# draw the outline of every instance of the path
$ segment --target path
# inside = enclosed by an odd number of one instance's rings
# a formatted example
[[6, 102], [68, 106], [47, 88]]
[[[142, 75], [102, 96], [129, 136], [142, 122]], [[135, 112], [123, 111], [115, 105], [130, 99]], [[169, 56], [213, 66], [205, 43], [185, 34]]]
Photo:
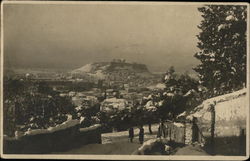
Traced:
[[109, 155], [116, 154], [125, 155], [129, 155], [135, 151], [135, 149], [139, 148], [142, 145], [138, 143], [120, 142], [115, 142], [117, 143], [107, 144], [91, 144], [83, 146], [79, 148], [70, 150], [71, 151], [63, 152], [59, 152], [56, 154], [98, 154]]
[[173, 155], [200, 155], [205, 156], [210, 155], [204, 151], [199, 145], [193, 145], [195, 146], [191, 145], [187, 145], [187, 146], [177, 149], [177, 152]]
[[[124, 141], [126, 140], [127, 142], [128, 138], [128, 131], [122, 131], [120, 132], [106, 133], [102, 134], [102, 144], [106, 144], [111, 143], [119, 142], [122, 140], [120, 139], [125, 139]], [[151, 139], [156, 137], [156, 134], [158, 129], [158, 125], [156, 124], [152, 125], [151, 127], [153, 134], [154, 135], [150, 135], [149, 132], [148, 127], [146, 124], [144, 127], [144, 134], [145, 132], [144, 139], [146, 140]], [[134, 140], [138, 140], [139, 129], [138, 128], [134, 128], [134, 133], [135, 137]]]
[[[102, 144], [92, 144], [84, 145], [78, 148], [74, 149], [64, 152], [55, 152], [54, 154], [90, 154], [117, 155], [130, 155], [140, 147], [142, 145], [139, 143], [138, 136], [139, 130], [135, 127], [134, 134], [135, 132], [135, 137], [133, 143], [130, 143], [129, 140], [128, 135], [128, 131], [115, 132], [111, 133], [106, 133], [102, 134]], [[198, 145], [189, 145], [179, 148], [176, 149], [173, 155], [202, 155], [204, 156], [209, 155]], [[156, 138], [156, 134], [158, 126], [158, 124], [152, 125], [152, 127], [153, 135], [149, 134], [148, 127], [144, 126], [145, 135], [144, 137], [144, 141], [146, 141], [150, 139]]]
[[[135, 127], [134, 134], [135, 132], [135, 137], [133, 143], [130, 143], [129, 140], [128, 135], [128, 131], [124, 131], [111, 133], [106, 133], [102, 134], [102, 144], [92, 144], [84, 145], [79, 148], [74, 149], [64, 152], [56, 152], [53, 154], [106, 154], [104, 155], [111, 154], [115, 154], [128, 155], [132, 154], [135, 150], [139, 148], [141, 145], [139, 142], [138, 137], [139, 129]], [[150, 139], [155, 138], [158, 126], [157, 124], [153, 124], [152, 127], [153, 135], [149, 134], [148, 127], [149, 126], [144, 126], [145, 135], [144, 136], [144, 140], [146, 141]]]

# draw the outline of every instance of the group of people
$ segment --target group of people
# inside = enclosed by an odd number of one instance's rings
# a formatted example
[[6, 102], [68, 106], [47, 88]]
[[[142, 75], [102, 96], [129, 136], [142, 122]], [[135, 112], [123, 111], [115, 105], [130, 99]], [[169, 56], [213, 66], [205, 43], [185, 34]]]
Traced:
[[[167, 133], [167, 126], [163, 124], [165, 123], [162, 121], [160, 121], [158, 129], [157, 138], [161, 138], [162, 137], [166, 138], [167, 134], [166, 131]], [[140, 126], [139, 129], [139, 140], [140, 144], [143, 144], [144, 140], [144, 130], [143, 126]], [[132, 127], [130, 128], [129, 129], [129, 138], [131, 143], [133, 142], [134, 136], [134, 128]]]
[[[143, 126], [140, 126], [139, 131], [139, 140], [140, 144], [143, 144], [144, 140], [144, 130]], [[134, 128], [132, 127], [130, 128], [129, 129], [129, 134], [130, 142], [133, 142], [134, 134]]]

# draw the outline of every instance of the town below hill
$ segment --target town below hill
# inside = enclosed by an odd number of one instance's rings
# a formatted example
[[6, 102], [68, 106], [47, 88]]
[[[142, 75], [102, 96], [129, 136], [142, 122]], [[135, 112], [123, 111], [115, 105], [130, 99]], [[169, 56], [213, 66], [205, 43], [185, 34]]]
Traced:
[[[21, 104], [26, 100], [22, 100], [31, 97], [34, 101], [38, 101], [36, 107], [31, 107], [36, 113], [40, 111], [39, 109], [43, 110], [44, 106], [47, 106], [47, 99], [49, 99], [54, 105], [48, 104], [49, 107], [62, 111], [58, 108], [65, 108], [64, 113], [75, 111], [79, 113], [79, 117], [86, 114], [86, 109], [90, 109], [94, 112], [103, 111], [107, 112], [111, 111], [131, 109], [135, 104], [140, 102], [142, 98], [147, 97], [155, 91], [161, 90], [165, 88], [163, 81], [164, 75], [158, 74], [152, 74], [148, 69], [146, 65], [142, 64], [126, 62], [126, 61], [122, 59], [117, 60], [113, 60], [109, 62], [96, 62], [85, 65], [83, 67], [67, 72], [56, 72], [58, 71], [51, 72], [47, 70], [18, 70], [11, 72], [6, 72], [4, 80], [5, 81], [4, 86], [9, 89], [5, 95], [11, 97], [16, 94], [11, 92], [13, 87], [13, 92], [20, 89], [20, 95], [18, 95]], [[31, 121], [29, 119], [35, 119], [34, 116], [21, 116], [26, 118], [20, 120], [21, 129], [25, 131], [28, 129], [43, 128], [39, 125], [35, 126], [27, 126], [23, 127], [23, 123]], [[90, 124], [96, 123], [96, 118], [90, 118]], [[68, 117], [64, 115], [57, 119], [62, 120]], [[13, 130], [6, 132], [13, 136]], [[39, 102], [38, 97], [46, 101], [44, 102]], [[46, 114], [41, 113], [41, 117], [45, 117]], [[41, 125], [41, 126], [46, 127], [50, 125]], [[26, 106], [25, 104], [25, 109], [29, 109]]]
[[68, 91], [77, 90], [87, 90], [94, 87], [98, 88], [113, 89], [122, 90], [126, 89], [131, 91], [135, 91], [139, 88], [145, 88], [154, 86], [162, 82], [163, 74], [154, 74], [150, 72], [145, 64], [142, 64], [127, 62], [123, 59], [115, 59], [109, 62], [95, 62], [87, 64], [79, 68], [69, 71], [57, 71], [43, 70], [21, 69], [9, 70], [5, 71], [5, 77], [10, 78], [25, 80], [27, 79], [35, 81], [45, 81], [49, 84], [55, 88], [64, 90], [66, 85]]

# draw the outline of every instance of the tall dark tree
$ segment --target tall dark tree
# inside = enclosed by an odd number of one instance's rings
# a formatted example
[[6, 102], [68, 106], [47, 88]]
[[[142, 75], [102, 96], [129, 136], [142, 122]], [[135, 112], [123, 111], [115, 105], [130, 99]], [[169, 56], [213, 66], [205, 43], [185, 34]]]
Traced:
[[163, 100], [162, 105], [158, 107], [157, 111], [158, 115], [162, 120], [169, 119], [173, 119], [179, 114], [190, 108], [194, 107], [199, 103], [198, 100], [192, 98], [195, 97], [199, 97], [197, 93], [199, 84], [197, 79], [190, 76], [188, 73], [180, 74], [175, 73], [174, 67], [170, 67], [167, 71], [165, 75], [164, 82], [166, 86], [165, 91], [165, 95], [162, 100]]
[[247, 16], [247, 6], [237, 5], [208, 5], [197, 9], [201, 12], [203, 19], [198, 27], [201, 31], [197, 36], [199, 40], [197, 47], [201, 50], [195, 54], [195, 57], [201, 61], [201, 64], [197, 66], [194, 70], [199, 73], [201, 84], [211, 91], [213, 95], [223, 94], [223, 93], [231, 91], [233, 89], [241, 88], [245, 86], [246, 82], [246, 34], [247, 22], [246, 24]]

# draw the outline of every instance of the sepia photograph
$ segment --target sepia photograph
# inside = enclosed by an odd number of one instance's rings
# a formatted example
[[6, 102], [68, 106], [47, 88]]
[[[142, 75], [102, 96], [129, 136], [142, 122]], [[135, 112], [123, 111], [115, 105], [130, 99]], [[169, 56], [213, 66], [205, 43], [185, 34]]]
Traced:
[[112, 159], [167, 160], [171, 159], [200, 160], [243, 160], [249, 157], [249, 19], [249, 3], [169, 2], [130, 2], [114, 1], [108, 2], [88, 1], [4, 1], [1, 4], [1, 132], [1, 158], [72, 159]]

